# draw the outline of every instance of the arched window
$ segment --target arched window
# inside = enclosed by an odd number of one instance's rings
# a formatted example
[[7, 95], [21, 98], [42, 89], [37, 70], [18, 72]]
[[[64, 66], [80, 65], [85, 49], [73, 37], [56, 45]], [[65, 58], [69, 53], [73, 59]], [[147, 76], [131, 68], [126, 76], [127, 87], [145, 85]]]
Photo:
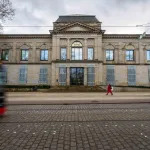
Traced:
[[82, 44], [79, 42], [77, 41], [72, 44], [72, 49], [71, 56], [72, 60], [82, 60]]

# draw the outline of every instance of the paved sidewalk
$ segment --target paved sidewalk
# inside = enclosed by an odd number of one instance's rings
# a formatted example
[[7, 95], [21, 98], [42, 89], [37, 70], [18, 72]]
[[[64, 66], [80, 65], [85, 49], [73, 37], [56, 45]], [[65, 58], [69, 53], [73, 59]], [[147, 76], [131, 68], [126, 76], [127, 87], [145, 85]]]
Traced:
[[8, 104], [73, 104], [92, 103], [150, 103], [150, 93], [148, 92], [115, 92], [113, 96], [109, 95], [106, 95], [106, 93], [90, 92], [92, 93], [83, 92], [85, 93], [53, 93], [35, 92], [11, 92], [7, 93], [7, 100]]

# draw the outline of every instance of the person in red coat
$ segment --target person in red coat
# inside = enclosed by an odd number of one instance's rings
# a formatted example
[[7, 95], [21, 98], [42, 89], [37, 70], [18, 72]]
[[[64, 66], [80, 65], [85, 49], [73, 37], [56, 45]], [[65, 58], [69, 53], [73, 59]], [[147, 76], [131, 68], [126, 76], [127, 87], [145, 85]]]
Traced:
[[107, 87], [107, 94], [106, 94], [107, 96], [110, 92], [111, 94], [112, 95], [113, 95], [112, 90], [112, 86], [109, 84]]

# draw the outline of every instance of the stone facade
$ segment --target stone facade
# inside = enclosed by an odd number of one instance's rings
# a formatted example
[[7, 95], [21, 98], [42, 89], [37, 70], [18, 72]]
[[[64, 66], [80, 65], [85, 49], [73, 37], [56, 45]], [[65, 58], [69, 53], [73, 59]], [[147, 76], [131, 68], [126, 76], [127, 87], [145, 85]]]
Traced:
[[[147, 60], [147, 51], [150, 50], [150, 35], [146, 35], [143, 39], [140, 40], [138, 39], [140, 35], [124, 34], [105, 34], [101, 27], [101, 22], [92, 20], [91, 22], [84, 21], [85, 17], [89, 17], [87, 16], [80, 16], [81, 21], [77, 19], [78, 16], [69, 16], [67, 17], [77, 18], [73, 21], [64, 22], [58, 19], [59, 21], [54, 22], [54, 28], [49, 34], [33, 35], [10, 35], [8, 34], [0, 35], [0, 46], [1, 56], [3, 50], [8, 50], [8, 60], [4, 60], [3, 63], [6, 69], [7, 73], [7, 78], [6, 85], [37, 85], [42, 84], [46, 85], [55, 86], [61, 85], [60, 83], [61, 77], [60, 68], [65, 68], [66, 74], [64, 74], [63, 78], [64, 85], [68, 86], [72, 85], [70, 76], [71, 72], [70, 68], [83, 68], [83, 85], [87, 86], [88, 85], [96, 86], [99, 85], [105, 85], [112, 81], [112, 84], [120, 86], [131, 86], [133, 85], [128, 83], [131, 82], [132, 84], [132, 77], [134, 81], [133, 86], [149, 86], [150, 84], [150, 60]], [[72, 46], [74, 42], [80, 42], [82, 46], [82, 60], [72, 60], [72, 50], [73, 46]], [[26, 68], [26, 82], [20, 82], [20, 68]], [[46, 68], [46, 82], [40, 82], [40, 68]], [[21, 60], [21, 50], [28, 50], [29, 52], [27, 61]], [[41, 50], [48, 50], [48, 60], [44, 61], [40, 59], [41, 55]], [[106, 60], [106, 50], [113, 50], [113, 60]], [[126, 60], [126, 50], [133, 50], [133, 60]], [[94, 57], [90, 61], [88, 58], [88, 48], [93, 48], [94, 52]], [[61, 60], [61, 48], [66, 48], [66, 60]], [[94, 71], [91, 73], [89, 68], [94, 68]], [[89, 16], [91, 17], [96, 17], [94, 16]], [[88, 84], [91, 82], [93, 84]], [[74, 55], [78, 55], [77, 53]]]

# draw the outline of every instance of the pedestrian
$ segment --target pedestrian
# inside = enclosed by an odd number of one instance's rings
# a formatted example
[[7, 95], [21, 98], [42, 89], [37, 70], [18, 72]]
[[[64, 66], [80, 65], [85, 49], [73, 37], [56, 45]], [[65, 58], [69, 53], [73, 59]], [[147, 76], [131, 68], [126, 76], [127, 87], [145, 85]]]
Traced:
[[110, 83], [107, 87], [107, 94], [106, 94], [107, 96], [110, 92], [112, 96], [113, 95], [112, 91], [112, 87]]

